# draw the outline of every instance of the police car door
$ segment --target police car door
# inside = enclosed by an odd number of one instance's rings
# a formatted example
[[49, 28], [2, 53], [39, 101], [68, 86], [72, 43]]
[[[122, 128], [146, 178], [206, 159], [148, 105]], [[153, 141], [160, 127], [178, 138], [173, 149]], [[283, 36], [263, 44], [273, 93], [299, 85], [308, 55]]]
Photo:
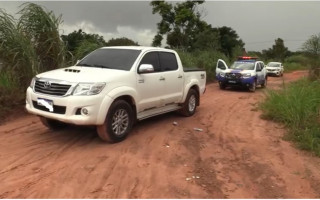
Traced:
[[218, 77], [221, 72], [225, 72], [228, 68], [227, 64], [221, 59], [220, 58], [217, 62], [216, 67], [216, 78], [218, 78]]
[[262, 70], [262, 66], [260, 62], [257, 62], [256, 65], [256, 69], [257, 83], [260, 84], [263, 82], [264, 78], [264, 76]]

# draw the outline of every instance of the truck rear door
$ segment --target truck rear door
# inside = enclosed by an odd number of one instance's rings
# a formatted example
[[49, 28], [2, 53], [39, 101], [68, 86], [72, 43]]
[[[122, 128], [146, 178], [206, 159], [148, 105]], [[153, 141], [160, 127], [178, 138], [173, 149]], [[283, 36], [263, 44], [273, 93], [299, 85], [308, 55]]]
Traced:
[[181, 99], [183, 95], [184, 73], [182, 67], [179, 68], [177, 59], [175, 54], [170, 52], [159, 52], [159, 58], [162, 71], [163, 78], [165, 79], [164, 82], [165, 85], [164, 98], [161, 103], [162, 105], [163, 106], [171, 104], [180, 102]]

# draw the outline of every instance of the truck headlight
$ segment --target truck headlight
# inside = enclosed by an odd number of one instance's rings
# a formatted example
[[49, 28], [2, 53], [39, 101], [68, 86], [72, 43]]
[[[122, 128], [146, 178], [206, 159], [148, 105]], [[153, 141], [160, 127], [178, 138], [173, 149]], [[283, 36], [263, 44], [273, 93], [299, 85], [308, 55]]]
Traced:
[[242, 77], [245, 78], [250, 78], [251, 76], [251, 74], [249, 73], [245, 73], [247, 74], [242, 74]]
[[34, 89], [36, 78], [37, 77], [33, 77], [30, 84], [30, 88]]
[[225, 77], [225, 73], [220, 73], [218, 74], [222, 77]]
[[76, 96], [85, 95], [94, 95], [98, 94], [102, 91], [106, 84], [104, 83], [79, 83], [76, 87], [74, 91], [73, 90], [73, 95], [78, 95]]

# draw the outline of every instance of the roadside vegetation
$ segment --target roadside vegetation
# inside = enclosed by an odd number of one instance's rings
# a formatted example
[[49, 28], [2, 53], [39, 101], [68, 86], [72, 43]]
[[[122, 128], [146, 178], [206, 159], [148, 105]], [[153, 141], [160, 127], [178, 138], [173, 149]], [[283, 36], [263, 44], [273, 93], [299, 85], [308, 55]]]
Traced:
[[306, 78], [290, 84], [282, 90], [272, 90], [267, 93], [267, 97], [261, 105], [261, 107], [264, 112], [264, 116], [277, 122], [285, 124], [289, 130], [286, 138], [295, 141], [298, 147], [305, 150], [309, 150], [320, 156], [320, 80], [310, 80]]
[[320, 47], [320, 34], [310, 37], [303, 45], [304, 55], [294, 55], [286, 59], [287, 66], [290, 70], [303, 69], [302, 66], [306, 67], [309, 71], [309, 77], [290, 84], [279, 91], [268, 91], [266, 100], [261, 105], [261, 109], [263, 110], [265, 117], [285, 124], [289, 130], [286, 138], [295, 141], [298, 147], [302, 149], [312, 151], [318, 156], [320, 156]]

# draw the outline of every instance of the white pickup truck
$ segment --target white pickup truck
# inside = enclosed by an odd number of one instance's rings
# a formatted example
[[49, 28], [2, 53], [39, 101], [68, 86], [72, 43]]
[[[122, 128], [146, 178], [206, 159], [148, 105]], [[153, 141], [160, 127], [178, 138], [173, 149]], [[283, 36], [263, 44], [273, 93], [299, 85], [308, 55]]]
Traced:
[[178, 110], [185, 116], [190, 116], [194, 114], [197, 107], [200, 103], [200, 96], [205, 92], [206, 72], [202, 70], [184, 70], [179, 56], [175, 51], [167, 49], [150, 47], [142, 47], [106, 47], [95, 50], [80, 61], [74, 66], [55, 70], [36, 75], [32, 80], [26, 94], [26, 108], [28, 112], [39, 116], [44, 125], [52, 129], [60, 128], [66, 124], [87, 125], [95, 125], [99, 136], [105, 141], [118, 142], [126, 138], [136, 120], [140, 120], [165, 113]]

